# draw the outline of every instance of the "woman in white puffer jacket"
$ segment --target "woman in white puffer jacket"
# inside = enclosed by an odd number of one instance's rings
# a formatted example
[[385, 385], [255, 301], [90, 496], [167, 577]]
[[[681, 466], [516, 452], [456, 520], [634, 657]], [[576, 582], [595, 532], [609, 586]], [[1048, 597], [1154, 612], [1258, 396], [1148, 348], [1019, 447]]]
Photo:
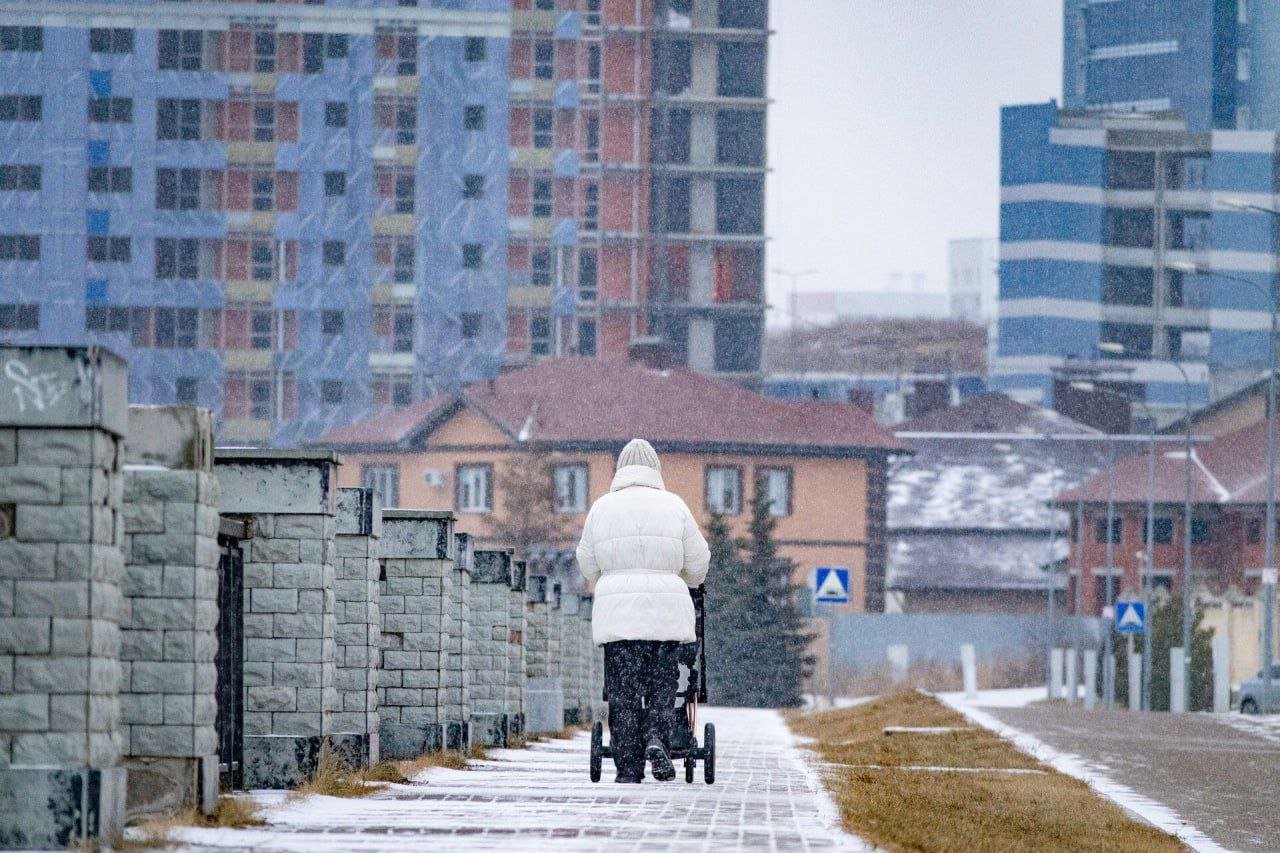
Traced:
[[647, 441], [634, 438], [621, 452], [610, 491], [592, 504], [576, 554], [582, 576], [596, 584], [592, 618], [594, 642], [605, 648], [605, 690], [609, 706], [609, 722], [618, 782], [641, 782], [647, 758], [655, 778], [666, 782], [676, 774], [667, 752], [675, 711], [678, 674], [677, 651], [679, 644], [695, 641], [695, 616], [688, 588], [700, 585], [708, 574], [709, 548], [684, 500], [664, 488], [658, 455]]

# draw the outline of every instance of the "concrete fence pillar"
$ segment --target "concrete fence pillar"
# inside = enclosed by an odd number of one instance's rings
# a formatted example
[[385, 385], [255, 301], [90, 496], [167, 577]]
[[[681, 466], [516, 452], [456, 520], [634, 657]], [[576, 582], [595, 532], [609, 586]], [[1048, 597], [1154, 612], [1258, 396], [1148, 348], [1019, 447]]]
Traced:
[[255, 536], [246, 542], [244, 565], [244, 783], [248, 788], [289, 788], [297, 785], [314, 772], [332, 733], [333, 716], [340, 706], [336, 682], [336, 626], [334, 532], [338, 457], [332, 451], [219, 448], [215, 453], [215, 472], [221, 485], [223, 514], [251, 519]]
[[470, 575], [471, 588], [468, 660], [471, 735], [474, 740], [486, 746], [508, 746], [510, 725], [506, 697], [508, 674], [508, 648], [510, 632], [510, 596], [512, 552], [508, 549], [496, 550], [476, 550], [473, 554], [473, 569]]
[[212, 472], [213, 419], [209, 411], [190, 407], [132, 407], [129, 412], [129, 437], [125, 443], [124, 490], [124, 614], [121, 624], [121, 727], [128, 778], [128, 816], [177, 812], [197, 805], [208, 813], [216, 805], [219, 787], [215, 656], [217, 651], [219, 488]]
[[510, 736], [524, 736], [525, 730], [524, 690], [526, 674], [527, 601], [526, 594], [527, 565], [524, 561], [512, 559], [508, 595], [508, 630], [506, 651], [507, 674], [504, 695], [504, 705]]
[[581, 644], [579, 637], [580, 619], [580, 597], [575, 593], [561, 591], [561, 654], [564, 697], [564, 722], [566, 726], [577, 725], [585, 720], [585, 715], [579, 703], [583, 692]]
[[471, 706], [468, 661], [471, 583], [471, 574], [473, 570], [473, 545], [470, 537], [454, 535], [454, 572], [446, 618], [446, 644], [442, 677], [442, 696], [447, 720], [457, 722], [448, 736], [453, 750], [469, 751], [471, 741], [470, 728]]
[[342, 488], [338, 490], [335, 522], [335, 568], [336, 648], [335, 675], [339, 704], [333, 719], [331, 740], [335, 754], [345, 765], [352, 767], [370, 766], [380, 760], [378, 693], [378, 672], [381, 655], [381, 631], [378, 547], [382, 532], [381, 509], [371, 488]]
[[581, 681], [578, 705], [581, 710], [581, 723], [589, 725], [596, 719], [593, 699], [595, 674], [594, 669], [595, 647], [592, 638], [591, 617], [593, 606], [593, 595], [582, 593], [579, 597], [579, 621], [577, 631], [581, 672]]
[[1187, 712], [1186, 701], [1186, 671], [1182, 647], [1170, 647], [1170, 697], [1169, 708], [1171, 713], [1183, 713]]
[[446, 660], [446, 632], [453, 624], [450, 613], [453, 597], [455, 542], [453, 535], [454, 515], [450, 512], [389, 509], [383, 511], [383, 535], [379, 546], [383, 572], [380, 593], [380, 610], [382, 621], [382, 668], [379, 674], [380, 742], [383, 758], [409, 759], [431, 751], [461, 747], [462, 719], [448, 715], [453, 708], [441, 686]]
[[121, 445], [127, 429], [126, 368], [120, 357], [98, 347], [0, 347], [0, 848], [63, 847], [92, 836], [110, 836], [123, 825], [126, 773], [119, 763], [121, 742], [119, 727], [121, 584], [123, 575]]
[[559, 664], [558, 608], [554, 602], [554, 590], [550, 578], [540, 575], [532, 575], [527, 578], [526, 645], [524, 688], [524, 703], [526, 732], [532, 734], [558, 732], [563, 726], [563, 706], [564, 696]]

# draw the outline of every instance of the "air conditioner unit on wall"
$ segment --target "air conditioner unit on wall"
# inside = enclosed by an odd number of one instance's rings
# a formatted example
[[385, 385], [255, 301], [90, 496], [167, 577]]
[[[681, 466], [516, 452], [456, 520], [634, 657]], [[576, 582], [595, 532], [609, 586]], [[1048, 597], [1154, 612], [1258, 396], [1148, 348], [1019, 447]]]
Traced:
[[426, 469], [423, 473], [423, 478], [426, 485], [430, 487], [439, 487], [444, 485], [445, 481], [444, 472], [438, 469]]

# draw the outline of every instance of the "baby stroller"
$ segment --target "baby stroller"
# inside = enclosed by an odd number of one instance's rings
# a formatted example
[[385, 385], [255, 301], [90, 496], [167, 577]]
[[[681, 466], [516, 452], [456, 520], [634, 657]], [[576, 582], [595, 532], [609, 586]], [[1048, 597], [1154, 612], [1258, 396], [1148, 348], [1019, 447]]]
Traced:
[[[697, 707], [699, 702], [706, 703], [706, 655], [704, 637], [705, 611], [705, 585], [690, 590], [695, 612], [696, 641], [680, 646], [680, 685], [677, 695], [677, 706], [683, 705], [683, 714], [678, 717], [684, 722], [671, 733], [669, 754], [673, 763], [683, 760], [686, 783], [693, 783], [697, 761], [703, 761], [704, 780], [708, 785], [715, 782], [715, 728], [713, 723], [705, 723], [702, 746], [698, 744], [696, 737]], [[590, 778], [593, 783], [600, 781], [604, 759], [614, 757], [611, 747], [603, 743], [603, 723], [598, 721], [592, 726], [590, 752]]]

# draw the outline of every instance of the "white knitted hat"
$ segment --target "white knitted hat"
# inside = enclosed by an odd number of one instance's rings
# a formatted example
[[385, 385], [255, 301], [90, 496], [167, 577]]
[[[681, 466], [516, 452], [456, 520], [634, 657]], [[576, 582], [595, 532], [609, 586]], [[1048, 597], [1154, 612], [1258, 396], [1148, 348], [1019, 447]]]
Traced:
[[618, 457], [617, 468], [629, 466], [644, 466], [660, 471], [661, 467], [658, 455], [650, 443], [643, 439], [632, 439], [623, 449]]

